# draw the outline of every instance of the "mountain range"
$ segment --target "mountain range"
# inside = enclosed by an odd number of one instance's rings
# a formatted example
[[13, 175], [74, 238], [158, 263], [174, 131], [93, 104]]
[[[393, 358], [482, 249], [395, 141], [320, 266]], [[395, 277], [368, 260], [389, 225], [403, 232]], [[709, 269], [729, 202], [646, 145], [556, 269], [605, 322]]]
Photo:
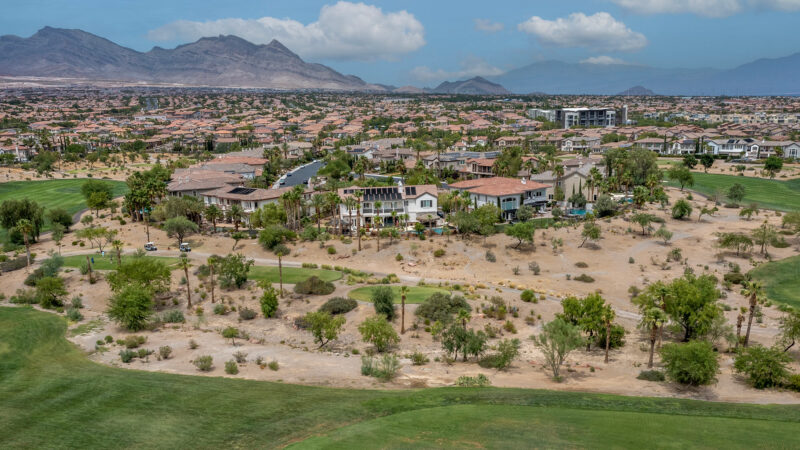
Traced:
[[495, 76], [442, 83], [434, 88], [402, 87], [368, 83], [354, 75], [344, 75], [324, 65], [306, 62], [275, 39], [267, 45], [257, 45], [235, 36], [204, 37], [195, 42], [168, 49], [156, 47], [147, 52], [137, 52], [85, 31], [45, 27], [27, 39], [11, 35], [0, 36], [0, 75], [71, 78], [111, 81], [198, 86], [262, 88], [288, 90], [337, 90], [342, 91], [450, 94], [497, 95], [542, 93], [553, 94], [648, 95], [665, 95], [800, 95], [800, 53], [780, 58], [762, 59], [730, 69], [669, 69], [629, 64], [568, 63], [554, 60], [538, 62]]

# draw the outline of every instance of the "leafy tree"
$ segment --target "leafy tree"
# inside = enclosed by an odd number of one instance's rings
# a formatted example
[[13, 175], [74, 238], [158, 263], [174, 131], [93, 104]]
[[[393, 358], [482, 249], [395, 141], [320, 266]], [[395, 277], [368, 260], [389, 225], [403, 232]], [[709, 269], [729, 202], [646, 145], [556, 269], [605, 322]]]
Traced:
[[271, 250], [278, 245], [295, 238], [296, 234], [292, 231], [280, 225], [268, 225], [259, 234], [259, 242], [265, 250]]
[[738, 183], [734, 183], [727, 191], [727, 196], [734, 204], [738, 204], [742, 201], [746, 194], [746, 188], [742, 184]]
[[694, 178], [692, 173], [687, 166], [680, 165], [675, 164], [668, 170], [667, 176], [671, 179], [677, 181], [680, 185], [681, 192], [686, 186], [690, 187], [694, 185]]
[[64, 285], [64, 280], [57, 276], [47, 276], [40, 279], [36, 282], [36, 296], [40, 306], [47, 309], [63, 306], [63, 299], [68, 293]]
[[222, 337], [226, 339], [231, 339], [232, 345], [236, 346], [235, 342], [235, 338], [240, 337], [240, 332], [238, 328], [232, 327], [229, 326], [222, 330]]
[[706, 207], [702, 207], [698, 215], [698, 222], [700, 221], [703, 215], [713, 216], [719, 209], [716, 206], [710, 209]]
[[105, 227], [95, 227], [91, 226], [77, 231], [76, 236], [80, 238], [89, 240], [93, 245], [97, 245], [100, 252], [103, 252], [104, 245], [112, 243], [119, 231], [115, 230], [111, 230]]
[[226, 215], [228, 220], [229, 220], [233, 223], [235, 232], [239, 232], [239, 228], [240, 222], [244, 219], [245, 215], [243, 208], [237, 204], [233, 204], [228, 210]]
[[534, 236], [536, 228], [534, 223], [530, 222], [520, 222], [510, 225], [505, 228], [505, 234], [518, 240], [517, 245], [513, 248], [519, 248], [523, 242], [532, 244], [534, 240]]
[[663, 240], [665, 245], [667, 245], [673, 236], [673, 232], [669, 231], [663, 224], [654, 234], [655, 237]]
[[53, 208], [48, 210], [47, 215], [51, 223], [55, 225], [56, 224], [63, 226], [65, 231], [69, 231], [69, 227], [73, 225], [73, 219], [72, 215], [62, 208]]
[[232, 248], [232, 251], [234, 251], [240, 240], [246, 239], [248, 235], [243, 232], [235, 232], [231, 234], [231, 238], [234, 240], [234, 244]]
[[780, 332], [779, 341], [784, 347], [784, 353], [790, 349], [795, 345], [795, 341], [800, 338], [800, 312], [792, 310], [786, 313], [780, 320]]
[[519, 339], [502, 339], [497, 346], [497, 353], [494, 358], [494, 367], [499, 370], [506, 370], [511, 364], [519, 355], [521, 344]]
[[384, 352], [392, 345], [399, 343], [399, 337], [391, 325], [384, 316], [377, 315], [367, 319], [358, 326], [363, 341], [374, 345], [378, 352]]
[[217, 221], [221, 220], [224, 216], [224, 213], [215, 205], [211, 204], [205, 208], [204, 213], [205, 220], [211, 222], [213, 227], [213, 231], [216, 232], [216, 227]]
[[171, 218], [166, 221], [163, 226], [164, 230], [169, 237], [176, 237], [178, 242], [178, 248], [184, 242], [184, 238], [189, 235], [198, 232], [199, 228], [197, 224], [182, 216]]
[[95, 215], [98, 216], [99, 214], [99, 210], [103, 209], [109, 206], [110, 198], [107, 193], [103, 192], [93, 192], [86, 201], [88, 208], [95, 211]]
[[581, 235], [583, 238], [583, 240], [579, 247], [583, 247], [587, 240], [596, 241], [600, 239], [602, 232], [600, 226], [593, 222], [585, 222]]
[[118, 292], [133, 284], [137, 285], [154, 293], [162, 293], [169, 290], [170, 276], [170, 271], [166, 264], [161, 260], [144, 256], [135, 256], [125, 260], [118, 268], [115, 272], [110, 273], [107, 278], [110, 285], [113, 291]]
[[642, 227], [642, 234], [643, 236], [649, 233], [652, 229], [651, 225], [657, 218], [655, 215], [647, 213], [637, 213], [632, 216], [631, 219], [632, 222]]
[[760, 245], [760, 252], [765, 255], [767, 254], [767, 246], [776, 241], [778, 234], [776, 228], [765, 221], [762, 225], [751, 232], [755, 245]]
[[469, 312], [471, 308], [465, 299], [461, 296], [437, 292], [432, 295], [416, 308], [415, 313], [418, 316], [427, 319], [431, 322], [440, 322], [448, 325], [453, 320], [453, 316], [462, 310]]
[[795, 211], [793, 212], [789, 212], [783, 215], [782, 220], [782, 227], [789, 227], [796, 233], [800, 233], [800, 211]]
[[517, 219], [522, 222], [526, 222], [533, 218], [535, 214], [534, 208], [529, 205], [522, 205], [517, 209], [516, 214]]
[[375, 310], [376, 314], [385, 316], [388, 321], [393, 320], [396, 314], [394, 304], [394, 291], [388, 286], [378, 286], [371, 292], [371, 297]]
[[688, 341], [693, 338], [705, 335], [709, 329], [715, 317], [722, 313], [717, 302], [720, 296], [720, 291], [716, 288], [717, 280], [711, 275], [702, 275], [698, 277], [692, 274], [687, 274], [682, 277], [674, 280], [667, 286], [664, 301], [664, 309], [672, 321], [678, 324], [684, 331], [684, 341]]
[[569, 353], [583, 345], [584, 341], [579, 328], [559, 317], [544, 325], [541, 334], [532, 336], [535, 346], [539, 348], [543, 353], [545, 358], [546, 364], [550, 369], [555, 380], [560, 381], [560, 369], [562, 365]]
[[777, 156], [773, 155], [768, 157], [765, 161], [764, 166], [764, 170], [769, 174], [770, 178], [774, 178], [776, 174], [782, 170], [783, 164], [783, 160]]
[[253, 259], [248, 260], [243, 254], [229, 254], [219, 259], [216, 265], [218, 273], [218, 277], [220, 286], [225, 289], [240, 288], [247, 282], [250, 268], [254, 263]]
[[93, 194], [105, 194], [106, 201], [113, 198], [113, 189], [111, 184], [105, 181], [94, 179], [88, 179], [81, 184], [81, 194], [87, 202], [90, 200]]
[[605, 194], [600, 194], [594, 204], [593, 210], [597, 215], [599, 217], [605, 217], [613, 215], [616, 210], [616, 205], [613, 200], [610, 196]]
[[329, 342], [337, 339], [346, 320], [342, 315], [333, 316], [327, 312], [317, 311], [315, 312], [309, 312], [304, 316], [304, 320], [313, 336], [316, 343], [320, 344], [318, 348], [321, 348]]
[[27, 234], [29, 240], [34, 242], [38, 239], [41, 229], [44, 225], [44, 208], [40, 206], [34, 201], [26, 198], [21, 200], [4, 200], [0, 206], [0, 226], [10, 231], [10, 240], [18, 244], [23, 242], [24, 236], [19, 230], [15, 230], [20, 220], [26, 220], [32, 224]]
[[709, 384], [714, 380], [719, 367], [717, 355], [714, 351], [711, 343], [703, 341], [693, 341], [688, 343], [678, 344], [665, 344], [661, 350], [661, 357], [668, 377], [678, 383], [696, 386]]
[[724, 233], [717, 233], [718, 239], [717, 245], [722, 248], [735, 250], [737, 256], [753, 247], [753, 243], [752, 239], [743, 233], [731, 232]]
[[683, 158], [683, 165], [689, 169], [693, 169], [698, 163], [698, 161], [696, 157], [692, 154], [685, 154]]
[[127, 329], [133, 331], [141, 330], [145, 328], [149, 319], [153, 315], [154, 304], [152, 296], [152, 290], [144, 286], [135, 283], [126, 285], [119, 290], [111, 297], [108, 312], [109, 317]]
[[680, 199], [674, 204], [672, 209], [671, 214], [674, 219], [681, 219], [690, 217], [692, 212], [692, 206], [688, 201], [684, 199]]
[[792, 362], [792, 358], [779, 348], [770, 348], [759, 345], [740, 349], [734, 361], [734, 368], [736, 372], [741, 373], [747, 376], [749, 384], [758, 389], [780, 386], [790, 375], [787, 365]]
[[53, 240], [59, 248], [59, 255], [61, 252], [61, 243], [64, 237], [65, 232], [66, 228], [60, 223], [54, 223], [52, 227], [52, 232], [51, 236]]
[[262, 312], [265, 318], [270, 318], [275, 316], [279, 305], [277, 292], [270, 282], [264, 282], [259, 284], [263, 288], [263, 292], [259, 300]]
[[572, 324], [580, 327], [590, 338], [586, 340], [587, 352], [590, 348], [593, 337], [606, 327], [604, 316], [610, 308], [600, 294], [594, 292], [582, 299], [571, 296], [562, 300], [562, 304], [563, 312], [556, 316]]
[[710, 154], [705, 153], [700, 156], [700, 162], [704, 167], [704, 172], [707, 173], [708, 169], [712, 167], [714, 162], [714, 157]]
[[480, 331], [476, 332], [456, 323], [452, 323], [441, 335], [441, 342], [445, 351], [455, 359], [457, 359], [460, 352], [464, 362], [470, 356], [479, 356], [485, 351], [487, 338], [484, 332]]

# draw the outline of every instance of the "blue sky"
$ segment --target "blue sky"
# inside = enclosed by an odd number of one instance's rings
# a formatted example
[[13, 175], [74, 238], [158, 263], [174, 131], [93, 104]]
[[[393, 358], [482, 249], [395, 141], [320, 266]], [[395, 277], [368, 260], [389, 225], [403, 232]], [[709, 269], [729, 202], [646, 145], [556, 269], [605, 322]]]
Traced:
[[362, 3], [308, 0], [191, 0], [3, 0], [0, 33], [27, 37], [43, 26], [79, 28], [143, 52], [157, 45], [167, 48], [207, 35], [236, 34], [256, 42], [277, 38], [307, 60], [326, 64], [342, 72], [355, 74], [371, 82], [432, 86], [444, 80], [496, 74], [537, 61], [552, 59], [574, 62], [643, 64], [664, 67], [705, 67], [728, 68], [763, 57], [781, 57], [800, 51], [800, 0], [600, 0], [538, 1], [506, 0], [484, 1], [462, 0], [375, 0]]

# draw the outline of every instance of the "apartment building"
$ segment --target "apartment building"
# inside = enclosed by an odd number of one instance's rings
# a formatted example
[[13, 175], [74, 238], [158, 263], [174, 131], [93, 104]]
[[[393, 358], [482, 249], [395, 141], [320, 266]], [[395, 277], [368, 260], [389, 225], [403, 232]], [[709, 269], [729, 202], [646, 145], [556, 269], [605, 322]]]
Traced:
[[556, 110], [556, 121], [560, 123], [564, 129], [568, 129], [574, 126], [591, 127], [612, 127], [616, 126], [616, 111], [611, 108], [565, 108]]

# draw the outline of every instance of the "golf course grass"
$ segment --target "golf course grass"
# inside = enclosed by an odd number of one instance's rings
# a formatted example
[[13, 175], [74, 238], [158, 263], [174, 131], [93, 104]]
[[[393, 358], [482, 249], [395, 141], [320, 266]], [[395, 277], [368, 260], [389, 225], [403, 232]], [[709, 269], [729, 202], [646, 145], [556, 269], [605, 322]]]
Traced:
[[761, 264], [760, 266], [750, 271], [750, 275], [756, 280], [762, 282], [769, 300], [789, 305], [795, 308], [800, 308], [800, 256], [794, 256], [780, 260]]
[[[335, 447], [407, 447], [411, 446], [528, 448], [535, 447], [627, 447], [790, 448], [800, 432], [800, 406], [738, 404], [538, 390], [486, 388], [441, 388], [418, 390], [354, 390], [311, 387], [226, 378], [189, 376], [108, 367], [89, 361], [84, 354], [64, 338], [67, 326], [63, 317], [29, 308], [0, 307], [0, 435], [0, 448], [229, 448], [282, 447], [293, 443], [309, 447], [329, 444]], [[223, 361], [215, 361], [214, 374], [221, 374]]]
[[[304, 281], [312, 276], [316, 276], [324, 281], [335, 281], [342, 278], [342, 273], [334, 270], [316, 269], [289, 267], [283, 267], [282, 271], [284, 284], [295, 284]], [[263, 280], [275, 283], [279, 283], [279, 268], [275, 266], [252, 266], [247, 278], [258, 281]]]
[[[685, 189], [695, 191], [707, 195], [711, 195], [718, 191], [724, 196], [733, 184], [738, 183], [745, 187], [746, 194], [742, 204], [756, 203], [763, 208], [785, 211], [800, 211], [800, 178], [786, 181], [717, 174], [707, 174], [700, 172], [693, 172], [694, 180], [694, 185]], [[680, 187], [675, 181], [667, 181], [667, 186]]]
[[[6, 200], [27, 198], [35, 201], [47, 209], [62, 208], [72, 215], [86, 208], [85, 200], [80, 191], [82, 185], [88, 179], [63, 179], [61, 180], [23, 181], [0, 183], [0, 203]], [[113, 197], [124, 195], [127, 191], [127, 185], [122, 181], [102, 180], [112, 185]], [[8, 230], [0, 229], [0, 242], [4, 241]], [[49, 230], [50, 225], [49, 220], [45, 220], [43, 231]]]
[[[410, 286], [406, 298], [406, 303], [416, 304], [424, 302], [430, 296], [438, 292], [448, 294], [447, 290], [429, 287], [414, 286]], [[357, 288], [350, 291], [348, 295], [351, 298], [358, 301], [371, 302], [372, 292], [379, 286], [367, 286], [365, 287]], [[392, 290], [395, 296], [395, 303], [400, 304], [401, 302], [400, 291], [400, 286], [389, 286]]]
[[[117, 262], [116, 255], [111, 252], [106, 252], [105, 257], [100, 256], [100, 253], [88, 255], [94, 258], [94, 262], [92, 268], [95, 270], [117, 270]], [[64, 266], [67, 267], [80, 268], [86, 261], [86, 255], [72, 255], [64, 257]], [[144, 257], [160, 259], [170, 266], [177, 264], [179, 258], [173, 257], [149, 256], [150, 255]], [[123, 263], [133, 256], [124, 254], [120, 257]]]

